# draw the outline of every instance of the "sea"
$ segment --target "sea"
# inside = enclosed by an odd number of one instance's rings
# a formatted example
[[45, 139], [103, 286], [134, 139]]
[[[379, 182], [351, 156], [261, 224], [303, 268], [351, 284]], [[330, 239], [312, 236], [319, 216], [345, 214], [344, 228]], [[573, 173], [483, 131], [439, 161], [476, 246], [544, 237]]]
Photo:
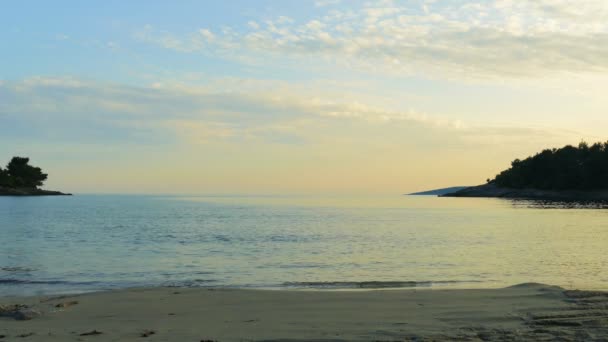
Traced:
[[155, 286], [309, 290], [496, 288], [531, 282], [544, 283], [568, 288], [608, 290], [608, 206], [600, 203], [560, 203], [517, 200], [397, 195], [367, 196], [188, 196], [134, 195], [79, 195], [68, 197], [0, 197], [0, 296], [48, 295]]

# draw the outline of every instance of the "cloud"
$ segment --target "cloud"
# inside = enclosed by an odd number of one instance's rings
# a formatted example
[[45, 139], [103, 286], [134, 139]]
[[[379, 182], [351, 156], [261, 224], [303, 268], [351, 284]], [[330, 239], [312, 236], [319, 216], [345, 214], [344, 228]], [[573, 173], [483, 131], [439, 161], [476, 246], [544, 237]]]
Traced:
[[[313, 96], [308, 96], [286, 89], [284, 84], [260, 87], [260, 81], [254, 81], [222, 82], [222, 91], [218, 91], [216, 86], [156, 83], [148, 87], [137, 87], [68, 78], [53, 78], [35, 77], [19, 81], [5, 81], [0, 84], [0, 118], [3, 122], [3, 131], [16, 126], [22, 127], [23, 138], [31, 138], [27, 132], [57, 132], [54, 136], [74, 137], [74, 132], [94, 130], [120, 134], [125, 140], [145, 138], [146, 130], [150, 137], [172, 135], [200, 142], [218, 139], [245, 140], [250, 139], [294, 141], [302, 141], [294, 127], [302, 122], [321, 122], [325, 120], [351, 119], [369, 122], [408, 121], [435, 124], [431, 119], [411, 112], [392, 112], [354, 102], [342, 103]], [[78, 134], [78, 138], [98, 137], [99, 133], [89, 136]], [[136, 136], [129, 135], [131, 131], [139, 132]], [[47, 133], [39, 138], [49, 138]], [[277, 135], [283, 135], [282, 139], [276, 139]]]
[[[146, 87], [138, 87], [69, 78], [49, 78], [38, 77], [17, 81], [3, 81], [0, 85], [0, 133], [5, 139], [74, 142], [83, 143], [90, 142], [146, 144], [186, 143], [203, 144], [217, 142], [283, 144], [333, 144], [337, 141], [396, 146], [424, 142], [437, 145], [464, 146], [503, 143], [507, 141], [515, 144], [537, 138], [546, 141], [575, 141], [581, 137], [579, 133], [547, 128], [535, 128], [491, 127], [440, 118], [411, 110], [393, 110], [347, 98], [337, 100], [322, 93], [307, 94], [281, 83], [241, 80], [222, 80], [202, 85], [159, 83]], [[218, 84], [222, 84], [222, 91], [218, 91]]]
[[[244, 30], [228, 29], [219, 30], [203, 29], [205, 33], [180, 36], [148, 26], [134, 33], [136, 39], [177, 51], [191, 53], [201, 53], [228, 58], [232, 56], [246, 56], [251, 60], [267, 61], [273, 59], [278, 61], [299, 63], [312, 57], [318, 57], [315, 64], [326, 63], [367, 72], [379, 72], [395, 75], [420, 75], [434, 77], [482, 78], [493, 77], [521, 78], [526, 77], [545, 77], [557, 74], [603, 72], [608, 70], [608, 6], [604, 1], [588, 0], [574, 2], [562, 0], [527, 0], [523, 1], [497, 0], [488, 2], [426, 1], [421, 8], [416, 5], [398, 6], [393, 3], [369, 3], [361, 7], [349, 9], [337, 7], [304, 22], [296, 22], [283, 16], [260, 23], [251, 21]], [[316, 6], [323, 6], [328, 2], [318, 2]]]
[[323, 7], [337, 5], [342, 1], [340, 0], [318, 0], [316, 1], [315, 2], [315, 7]]

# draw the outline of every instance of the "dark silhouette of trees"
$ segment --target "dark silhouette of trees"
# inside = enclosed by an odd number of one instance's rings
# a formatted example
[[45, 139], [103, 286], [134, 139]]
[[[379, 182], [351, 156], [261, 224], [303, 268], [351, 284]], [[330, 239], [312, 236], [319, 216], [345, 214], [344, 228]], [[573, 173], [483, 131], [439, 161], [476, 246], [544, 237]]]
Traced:
[[5, 169], [0, 168], [0, 186], [15, 188], [37, 188], [38, 186], [42, 186], [48, 175], [42, 172], [42, 170], [38, 167], [29, 165], [29, 158], [23, 157], [13, 157], [7, 165]]
[[502, 187], [522, 189], [523, 188], [530, 188], [546, 190], [585, 190], [608, 189], [608, 143], [596, 143], [590, 146], [586, 142], [582, 142], [576, 147], [569, 145], [559, 149], [547, 149], [523, 160], [516, 159], [512, 163], [510, 168], [502, 172], [489, 182]]
[[8, 172], [8, 170], [5, 170], [0, 167], [0, 186], [9, 187], [10, 187], [14, 186], [13, 181]]

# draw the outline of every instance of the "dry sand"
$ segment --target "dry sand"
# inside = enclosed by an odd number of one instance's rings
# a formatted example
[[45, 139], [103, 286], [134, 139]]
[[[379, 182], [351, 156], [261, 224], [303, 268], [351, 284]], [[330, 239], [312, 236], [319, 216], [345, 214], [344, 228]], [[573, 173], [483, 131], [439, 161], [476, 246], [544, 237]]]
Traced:
[[0, 317], [0, 341], [257, 341], [263, 340], [348, 341], [504, 340], [567, 341], [574, 340], [587, 341], [608, 339], [608, 293], [599, 292], [565, 291], [561, 288], [535, 284], [526, 284], [503, 289], [473, 290], [435, 290], [305, 291], [158, 288], [125, 290], [71, 296], [55, 297], [0, 298], [6, 312], [7, 304], [26, 304], [30, 310], [37, 310], [42, 314], [30, 320], [17, 320], [12, 317]]

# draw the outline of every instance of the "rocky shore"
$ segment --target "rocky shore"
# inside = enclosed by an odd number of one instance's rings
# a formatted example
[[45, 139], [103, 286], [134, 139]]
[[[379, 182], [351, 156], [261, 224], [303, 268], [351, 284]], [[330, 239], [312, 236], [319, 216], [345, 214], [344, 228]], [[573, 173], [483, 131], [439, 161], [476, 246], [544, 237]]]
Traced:
[[15, 188], [1, 187], [0, 185], [0, 196], [67, 196], [72, 195], [68, 193], [64, 193], [57, 191], [45, 190], [34, 188]]
[[549, 200], [564, 201], [608, 201], [608, 190], [578, 191], [573, 190], [563, 191], [557, 191], [533, 189], [516, 189], [499, 187], [490, 183], [482, 185], [470, 187], [451, 193], [440, 195], [442, 197], [483, 197], [500, 198], [523, 199]]

